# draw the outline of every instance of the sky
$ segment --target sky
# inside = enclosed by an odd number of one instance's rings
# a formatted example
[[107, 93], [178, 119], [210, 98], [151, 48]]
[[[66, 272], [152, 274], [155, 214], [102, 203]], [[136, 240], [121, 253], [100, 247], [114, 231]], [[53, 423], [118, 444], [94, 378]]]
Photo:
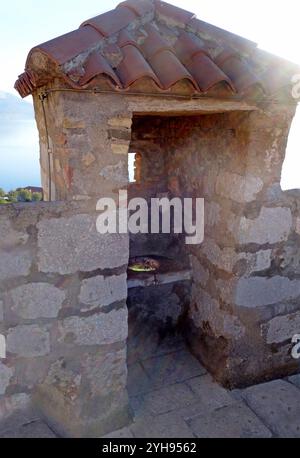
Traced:
[[[0, 91], [10, 92], [16, 94], [13, 88], [14, 82], [19, 74], [23, 71], [27, 55], [30, 49], [36, 45], [75, 29], [85, 20], [114, 8], [120, 2], [115, 0], [11, 0], [0, 4], [0, 60], [1, 64], [0, 81]], [[237, 0], [169, 0], [173, 4], [193, 12], [201, 19], [255, 41], [259, 47], [292, 61], [300, 64], [300, 28], [299, 24], [300, 10], [300, 0], [252, 0], [248, 2]], [[300, 108], [292, 129], [283, 174], [282, 187], [287, 188], [300, 187], [300, 118]], [[0, 169], [0, 188], [3, 174], [2, 162], [9, 159], [1, 156]], [[37, 137], [32, 139], [33, 148], [38, 149], [37, 142]], [[0, 155], [1, 153], [1, 138], [0, 140]]]

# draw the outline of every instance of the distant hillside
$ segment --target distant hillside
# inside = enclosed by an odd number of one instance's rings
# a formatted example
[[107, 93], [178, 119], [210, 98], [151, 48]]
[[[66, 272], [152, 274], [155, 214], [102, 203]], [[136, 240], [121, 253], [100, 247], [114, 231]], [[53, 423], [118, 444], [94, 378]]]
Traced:
[[0, 91], [0, 122], [3, 120], [16, 120], [20, 121], [25, 120], [30, 120], [34, 119], [34, 114], [33, 105], [29, 102], [16, 95], [16, 97], [12, 94]]

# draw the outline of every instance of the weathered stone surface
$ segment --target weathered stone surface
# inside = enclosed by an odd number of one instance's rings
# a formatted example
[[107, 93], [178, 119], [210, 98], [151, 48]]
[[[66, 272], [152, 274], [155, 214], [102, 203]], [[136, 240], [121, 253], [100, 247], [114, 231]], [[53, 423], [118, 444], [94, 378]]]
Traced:
[[267, 342], [268, 344], [284, 342], [285, 341], [291, 341], [293, 336], [296, 334], [300, 334], [300, 312], [295, 313], [287, 315], [273, 318], [270, 322], [262, 326], [262, 330], [266, 335]]
[[296, 232], [299, 236], [300, 234], [300, 218], [297, 218], [296, 221]]
[[31, 252], [20, 249], [21, 250], [16, 250], [12, 252], [8, 252], [0, 250], [0, 281], [21, 276], [25, 276], [29, 275], [32, 262], [32, 257]]
[[0, 300], [0, 322], [3, 321], [4, 317], [4, 314], [3, 301]]
[[79, 300], [84, 304], [88, 305], [88, 309], [90, 309], [102, 306], [102, 307], [127, 298], [127, 283], [126, 281], [127, 277], [126, 273], [118, 276], [110, 276], [108, 277], [98, 276], [83, 280], [80, 293]]
[[240, 306], [252, 308], [272, 304], [278, 303], [282, 301], [288, 301], [297, 298], [300, 294], [300, 280], [290, 280], [284, 277], [276, 276], [271, 278], [259, 277], [242, 278], [238, 281], [236, 293], [236, 304]]
[[235, 400], [230, 394], [230, 393], [218, 384], [214, 382], [211, 376], [208, 374], [203, 376], [194, 378], [186, 382], [195, 394], [203, 409], [210, 411], [216, 409], [233, 404]]
[[210, 262], [215, 265], [220, 269], [230, 272], [232, 271], [233, 267], [237, 260], [237, 254], [233, 248], [227, 248], [221, 249], [212, 239], [206, 238], [203, 243], [201, 248], [203, 253], [205, 254]]
[[109, 119], [108, 122], [109, 126], [114, 127], [122, 127], [130, 129], [132, 125], [132, 118], [130, 117], [124, 117], [118, 116], [120, 117], [114, 117]]
[[30, 283], [14, 289], [10, 293], [13, 304], [12, 309], [16, 314], [25, 319], [48, 318], [53, 318], [57, 317], [62, 304], [65, 298], [65, 292], [64, 292], [52, 285], [45, 283]]
[[128, 155], [129, 147], [129, 142], [128, 144], [116, 143], [112, 143], [111, 147], [112, 151], [113, 154], [126, 155]]
[[253, 272], [257, 272], [265, 270], [270, 268], [272, 259], [272, 250], [262, 250], [255, 253], [242, 253], [237, 256], [238, 261], [246, 261], [246, 267], [244, 275], [249, 275], [253, 273]]
[[84, 345], [105, 345], [126, 340], [128, 334], [127, 313], [127, 309], [123, 308], [119, 310], [114, 310], [109, 313], [101, 313], [84, 318], [76, 317], [71, 317], [64, 320], [61, 325], [61, 339], [73, 344]]
[[8, 218], [4, 216], [0, 216], [0, 249], [10, 249], [19, 245], [24, 245], [28, 241], [29, 235], [25, 232], [16, 231], [12, 226], [11, 222]]
[[186, 384], [182, 383], [178, 383], [173, 385], [164, 387], [160, 389], [151, 392], [143, 396], [143, 410], [153, 415], [159, 415], [170, 411], [170, 407], [171, 405], [173, 410], [174, 410], [188, 406], [193, 404], [196, 400], [195, 396], [191, 390]]
[[193, 439], [194, 435], [193, 434], [184, 420], [173, 412], [157, 416], [154, 418], [151, 416], [146, 416], [140, 419], [137, 419], [135, 423], [133, 423], [129, 430], [133, 432], [135, 438], [156, 438]]
[[292, 376], [288, 378], [289, 382], [293, 384], [300, 389], [300, 374], [298, 374], [293, 376]]
[[6, 396], [0, 399], [0, 421], [6, 420], [15, 414], [21, 414], [19, 413], [27, 412], [30, 408], [31, 402], [31, 398], [29, 394], [25, 393], [18, 393], [10, 396]]
[[205, 374], [206, 371], [199, 361], [186, 350], [182, 350], [171, 354], [158, 357], [150, 358], [143, 362], [143, 366], [152, 382], [152, 387], [159, 387], [165, 385], [177, 383], [181, 382], [185, 380]]
[[1, 434], [1, 438], [20, 439], [46, 439], [44, 438], [52, 439], [57, 437], [45, 423], [41, 421], [35, 421], [24, 425], [14, 430], [13, 429], [8, 431], [3, 434]]
[[109, 165], [101, 169], [100, 173], [99, 173], [101, 177], [118, 182], [120, 186], [124, 185], [128, 183], [128, 167], [125, 161], [120, 161], [115, 165]]
[[50, 353], [50, 340], [49, 333], [46, 328], [41, 326], [35, 325], [20, 325], [8, 330], [7, 341], [7, 352], [15, 354], [21, 357], [33, 357], [44, 356]]
[[114, 268], [128, 263], [129, 253], [128, 238], [127, 234], [123, 235], [115, 234], [107, 234], [103, 235], [98, 233], [96, 227], [96, 219], [91, 216], [82, 214], [67, 218], [44, 220], [38, 224], [39, 268], [42, 272], [57, 272], [61, 274], [70, 274], [80, 270], [84, 272], [99, 269]]
[[204, 268], [195, 256], [190, 256], [192, 270], [193, 272], [193, 280], [198, 283], [203, 287], [205, 287], [208, 281], [209, 277], [209, 271]]
[[263, 182], [260, 178], [250, 175], [241, 176], [235, 173], [222, 172], [217, 179], [216, 186], [216, 190], [217, 194], [241, 203], [253, 201], [256, 197], [256, 194], [262, 190], [263, 186]]
[[217, 225], [221, 220], [221, 208], [219, 204], [215, 202], [205, 202], [205, 224], [210, 227], [213, 227]]
[[14, 372], [13, 369], [7, 366], [0, 361], [0, 395], [4, 395], [8, 386], [9, 386], [10, 380], [12, 377]]
[[235, 403], [235, 404], [218, 409], [211, 412], [205, 413], [191, 420], [189, 424], [196, 437], [203, 438], [269, 438], [273, 435], [251, 410], [242, 403]]
[[244, 217], [241, 219], [238, 237], [238, 242], [241, 244], [245, 244], [254, 243], [263, 245], [268, 243], [272, 244], [287, 240], [292, 228], [292, 216], [290, 208], [263, 208], [260, 213], [259, 217], [253, 220]]
[[223, 336], [239, 338], [245, 334], [245, 328], [238, 318], [221, 309], [219, 303], [204, 291], [199, 288], [193, 288], [192, 295], [195, 305], [190, 310], [189, 315], [195, 326], [199, 328], [203, 327], [203, 323], [208, 322], [211, 328], [217, 336]]
[[126, 352], [126, 348], [113, 352], [106, 352], [102, 350], [93, 355], [87, 355], [86, 359], [83, 362], [83, 368], [85, 376], [89, 384], [90, 393], [93, 397], [100, 393], [104, 396], [108, 396], [116, 392], [121, 392], [125, 390], [127, 381], [127, 371]]
[[300, 390], [291, 384], [281, 380], [277, 380], [271, 382], [251, 387], [245, 390], [242, 395], [250, 407], [268, 426], [276, 435], [282, 438], [300, 438]]

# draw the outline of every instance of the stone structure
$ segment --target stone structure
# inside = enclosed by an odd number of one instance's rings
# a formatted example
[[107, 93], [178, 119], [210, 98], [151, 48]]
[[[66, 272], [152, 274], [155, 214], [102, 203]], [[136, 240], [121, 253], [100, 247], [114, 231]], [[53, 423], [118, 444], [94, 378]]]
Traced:
[[[146, 293], [143, 284], [131, 283], [128, 305], [146, 316], [180, 328], [191, 349], [218, 381], [229, 387], [240, 386], [298, 372], [299, 365], [291, 356], [292, 336], [300, 331], [300, 277], [299, 258], [300, 222], [299, 192], [281, 192], [280, 177], [289, 130], [297, 104], [291, 95], [290, 79], [297, 69], [292, 65], [256, 49], [255, 44], [197, 20], [192, 14], [156, 0], [128, 0], [111, 12], [88, 21], [79, 30], [33, 49], [28, 58], [25, 72], [15, 84], [22, 97], [32, 93], [40, 137], [42, 178], [45, 200], [65, 201], [6, 206], [0, 209], [0, 332], [6, 336], [7, 358], [0, 363], [0, 420], [33, 403], [60, 434], [79, 437], [97, 436], [122, 427], [129, 421], [126, 385], [127, 292], [126, 273], [129, 256], [156, 254], [172, 257], [181, 262], [184, 276], [165, 277], [158, 291], [152, 282]], [[99, 235], [96, 230], [96, 204], [100, 197], [118, 198], [118, 191], [128, 185], [128, 152], [137, 153], [137, 183], [129, 188], [130, 196], [185, 196], [204, 197], [206, 202], [205, 241], [201, 246], [186, 246], [181, 238], [119, 235]]]

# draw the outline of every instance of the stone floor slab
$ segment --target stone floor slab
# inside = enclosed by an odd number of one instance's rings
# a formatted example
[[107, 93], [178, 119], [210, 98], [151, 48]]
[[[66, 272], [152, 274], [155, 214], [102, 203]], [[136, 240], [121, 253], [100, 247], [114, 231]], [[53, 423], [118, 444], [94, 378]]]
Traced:
[[292, 376], [288, 378], [288, 381], [293, 384], [300, 389], [300, 374], [298, 374], [293, 376]]
[[208, 374], [202, 376], [194, 378], [186, 382], [191, 389], [194, 393], [196, 397], [203, 409], [212, 410], [226, 406], [230, 405], [236, 402], [233, 396], [231, 396], [230, 392], [218, 384], [213, 381], [212, 377]]
[[106, 439], [119, 439], [123, 438], [127, 439], [130, 438], [134, 438], [132, 431], [127, 427], [126, 427], [119, 430], [106, 435], [101, 438]]
[[251, 408], [259, 417], [273, 432], [277, 436], [283, 438], [300, 438], [300, 390], [292, 384], [282, 380], [277, 380], [254, 386], [246, 389], [243, 393], [243, 398]]
[[271, 437], [271, 433], [252, 411], [242, 403], [236, 403], [236, 404], [218, 409], [211, 412], [207, 412], [195, 418], [188, 422], [191, 429], [196, 436], [200, 438], [267, 438]]
[[138, 362], [128, 367], [128, 374], [127, 387], [129, 396], [134, 396], [142, 393], [146, 393], [152, 390], [152, 383], [150, 379], [141, 364]]
[[179, 416], [175, 414], [171, 413], [172, 414], [165, 414], [153, 417], [149, 416], [143, 418], [134, 423], [130, 428], [136, 438], [174, 438], [178, 439], [187, 438], [193, 438], [195, 437], [184, 420]]
[[192, 356], [191, 353], [184, 349], [184, 350], [158, 357], [152, 358], [142, 362], [142, 364], [151, 380], [154, 388], [175, 383], [179, 383], [197, 376], [204, 375], [206, 371], [197, 359]]
[[13, 430], [9, 430], [2, 434], [1, 433], [1, 438], [55, 438], [57, 437], [51, 429], [42, 421], [36, 421], [22, 426]]
[[180, 383], [164, 387], [160, 389], [151, 392], [141, 397], [140, 402], [140, 411], [154, 415], [158, 415], [179, 409], [187, 406], [192, 404], [196, 402], [195, 396], [189, 387], [185, 383]]

